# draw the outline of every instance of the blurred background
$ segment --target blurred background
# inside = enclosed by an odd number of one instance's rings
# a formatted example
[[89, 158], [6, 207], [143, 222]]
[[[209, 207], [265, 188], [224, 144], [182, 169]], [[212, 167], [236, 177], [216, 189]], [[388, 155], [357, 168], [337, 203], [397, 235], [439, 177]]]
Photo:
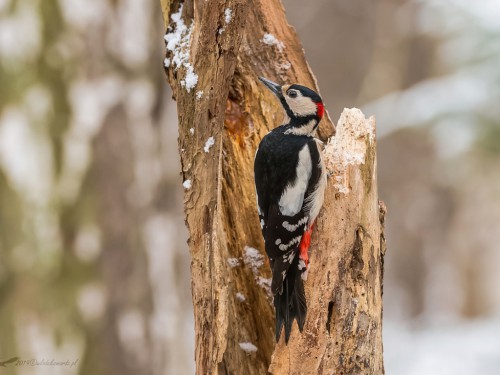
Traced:
[[[1, 367], [2, 374], [194, 374], [194, 338], [190, 291], [189, 257], [182, 208], [182, 189], [178, 157], [176, 109], [163, 73], [163, 24], [158, 0], [0, 0], [0, 363], [11, 358], [69, 361], [75, 365]], [[387, 203], [387, 250], [384, 292], [384, 344], [387, 375], [495, 374], [500, 366], [500, 5], [499, 0], [318, 0], [314, 2], [283, 0], [290, 22], [298, 31], [332, 119], [337, 120], [343, 107], [359, 107], [377, 118], [380, 199]]]

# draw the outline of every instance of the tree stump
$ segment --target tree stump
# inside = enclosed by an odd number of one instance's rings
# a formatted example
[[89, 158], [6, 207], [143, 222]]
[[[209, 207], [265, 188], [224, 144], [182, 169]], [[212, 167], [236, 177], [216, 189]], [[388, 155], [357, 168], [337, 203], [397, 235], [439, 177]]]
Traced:
[[[300, 335], [295, 322], [289, 345], [274, 342], [274, 314], [269, 293], [270, 271], [263, 244], [257, 212], [253, 179], [253, 160], [258, 143], [270, 129], [280, 124], [282, 113], [279, 103], [257, 80], [260, 75], [281, 83], [298, 83], [318, 89], [296, 34], [286, 21], [280, 0], [234, 0], [220, 1], [186, 0], [182, 5], [177, 1], [161, 0], [167, 31], [167, 74], [177, 103], [179, 122], [179, 137], [186, 220], [190, 235], [192, 292], [195, 318], [196, 374], [345, 374], [350, 373], [383, 374], [381, 331], [383, 254], [385, 250], [383, 231], [384, 210], [379, 208], [376, 176], [375, 121], [366, 119], [358, 109], [345, 110], [339, 122], [337, 133], [325, 146], [324, 157], [330, 173], [324, 207], [318, 219], [311, 246], [309, 280], [305, 283], [308, 311], [304, 332]], [[325, 141], [334, 134], [334, 127], [327, 115], [320, 125], [318, 136]]]

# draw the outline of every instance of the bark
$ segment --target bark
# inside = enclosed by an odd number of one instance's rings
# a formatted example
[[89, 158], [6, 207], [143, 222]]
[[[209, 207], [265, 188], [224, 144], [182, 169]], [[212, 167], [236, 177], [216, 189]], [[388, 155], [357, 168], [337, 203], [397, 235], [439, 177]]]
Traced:
[[[296, 34], [286, 21], [284, 10], [279, 0], [265, 1], [232, 0], [220, 1], [186, 0], [183, 5], [183, 18], [186, 25], [193, 25], [189, 51], [189, 61], [198, 77], [197, 86], [189, 91], [182, 85], [187, 73], [184, 67], [169, 66], [167, 73], [178, 106], [179, 122], [179, 144], [183, 181], [191, 180], [191, 187], [186, 189], [184, 201], [191, 257], [192, 288], [195, 322], [197, 374], [274, 374], [369, 373], [383, 373], [381, 330], [381, 302], [383, 238], [377, 195], [374, 128], [374, 120], [365, 120], [359, 109], [345, 112], [339, 124], [339, 134], [326, 147], [325, 156], [328, 167], [334, 172], [329, 180], [325, 206], [319, 218], [312, 246], [310, 274], [306, 289], [309, 310], [304, 333], [299, 335], [296, 325], [288, 346], [274, 342], [274, 316], [268, 291], [269, 265], [249, 262], [245, 256], [248, 245], [265, 253], [256, 208], [253, 181], [254, 153], [261, 138], [281, 121], [282, 111], [278, 102], [256, 79], [260, 75], [284, 83], [297, 82], [318, 89]], [[334, 132], [334, 125], [327, 117], [320, 126], [319, 137], [326, 141]], [[162, 2], [165, 21], [179, 9], [179, 1]], [[245, 352], [239, 343], [251, 343], [257, 347], [257, 352]], [[277, 39], [273, 45], [262, 41], [267, 32]], [[208, 137], [213, 137], [215, 144], [207, 149]], [[231, 20], [226, 22], [226, 9], [231, 9]], [[171, 30], [175, 30], [175, 20], [170, 21]]]

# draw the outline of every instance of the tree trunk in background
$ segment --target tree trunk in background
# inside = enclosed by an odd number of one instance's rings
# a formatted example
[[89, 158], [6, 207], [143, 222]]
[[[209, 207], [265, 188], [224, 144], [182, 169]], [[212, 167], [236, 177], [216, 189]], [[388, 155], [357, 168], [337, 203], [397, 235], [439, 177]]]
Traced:
[[0, 42], [0, 302], [0, 362], [13, 357], [78, 361], [77, 366], [62, 369], [8, 365], [0, 370], [1, 375], [50, 373], [110, 375], [145, 374], [192, 374], [194, 369], [191, 346], [192, 336], [186, 328], [192, 326], [190, 298], [185, 298], [187, 261], [181, 200], [182, 189], [176, 182], [177, 161], [175, 108], [165, 105], [168, 92], [163, 81], [160, 41], [163, 27], [159, 3], [106, 0], [76, 4], [68, 1], [45, 0], [40, 2], [0, 2], [0, 24], [18, 36], [8, 49]]
[[[183, 180], [192, 182], [186, 184], [185, 209], [192, 263], [192, 287], [195, 321], [197, 374], [283, 374], [362, 373], [379, 374], [383, 372], [381, 329], [383, 253], [385, 246], [382, 228], [384, 210], [379, 210], [376, 177], [374, 119], [366, 120], [359, 110], [346, 110], [339, 123], [338, 134], [326, 147], [324, 154], [327, 167], [331, 171], [324, 209], [318, 219], [312, 246], [310, 271], [306, 289], [309, 310], [303, 335], [299, 335], [296, 325], [288, 345], [274, 343], [274, 316], [268, 287], [270, 272], [267, 262], [261, 268], [246, 257], [247, 247], [264, 249], [256, 208], [253, 181], [253, 161], [256, 148], [261, 138], [281, 121], [279, 102], [256, 79], [260, 75], [282, 82], [296, 82], [317, 88], [314, 77], [309, 69], [296, 34], [286, 21], [284, 10], [279, 0], [259, 1], [232, 0], [212, 2], [186, 0], [183, 5], [182, 17], [186, 26], [193, 25], [190, 47], [182, 50], [198, 77], [197, 86], [187, 91], [186, 84], [187, 67], [169, 66], [168, 77], [177, 101], [179, 117], [179, 143]], [[178, 12], [179, 1], [161, 0], [167, 26], [171, 15]], [[334, 133], [333, 123], [327, 118], [320, 124], [319, 135], [324, 141]], [[256, 352], [244, 352], [239, 343], [253, 343], [257, 348]], [[181, 22], [174, 16], [169, 32], [175, 31]], [[210, 147], [210, 136], [215, 143]], [[171, 52], [166, 56], [173, 61]]]

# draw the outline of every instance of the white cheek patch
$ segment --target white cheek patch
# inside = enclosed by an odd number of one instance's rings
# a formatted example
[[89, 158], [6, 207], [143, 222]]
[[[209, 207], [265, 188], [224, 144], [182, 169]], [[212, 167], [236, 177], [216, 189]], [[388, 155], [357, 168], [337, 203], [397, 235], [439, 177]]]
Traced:
[[317, 110], [317, 106], [315, 102], [313, 102], [311, 98], [307, 97], [299, 96], [292, 99], [285, 95], [285, 99], [288, 105], [294, 114], [299, 117], [303, 117], [312, 115], [316, 114]]

